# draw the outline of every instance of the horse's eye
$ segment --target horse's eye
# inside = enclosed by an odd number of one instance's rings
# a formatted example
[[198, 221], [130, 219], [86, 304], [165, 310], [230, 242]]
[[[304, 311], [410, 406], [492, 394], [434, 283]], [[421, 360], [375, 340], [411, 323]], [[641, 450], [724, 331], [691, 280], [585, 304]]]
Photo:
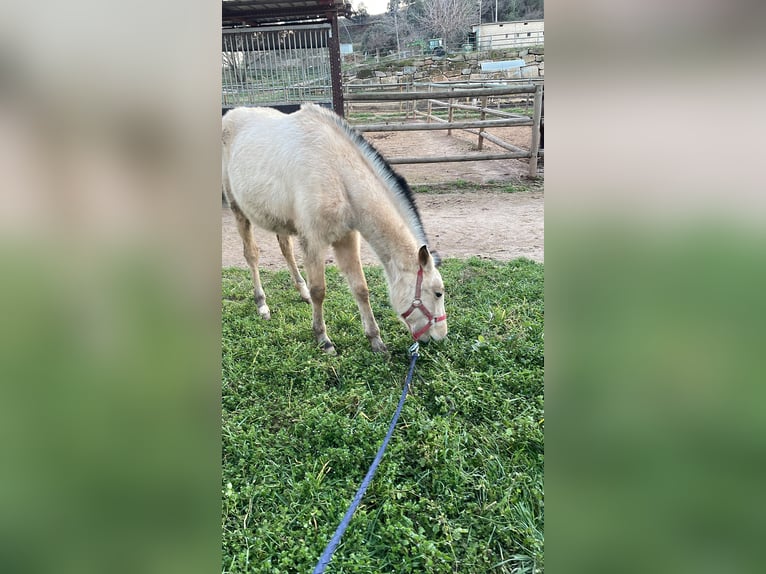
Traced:
[[438, 298], [442, 297], [443, 295], [443, 293], [441, 292], [435, 292], [435, 296]]

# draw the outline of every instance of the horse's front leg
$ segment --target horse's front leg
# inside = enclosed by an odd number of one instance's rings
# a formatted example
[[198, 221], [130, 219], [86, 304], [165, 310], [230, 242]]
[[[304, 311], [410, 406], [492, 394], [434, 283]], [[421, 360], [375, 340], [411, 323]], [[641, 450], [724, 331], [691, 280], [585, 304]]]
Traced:
[[340, 240], [333, 244], [337, 262], [340, 270], [345, 276], [359, 309], [365, 334], [370, 342], [373, 352], [388, 353], [387, 349], [380, 336], [380, 331], [372, 311], [369, 300], [369, 291], [365, 276], [362, 268], [360, 256], [360, 241], [358, 232], [352, 231]]
[[326, 287], [324, 261], [322, 250], [308, 248], [304, 242], [304, 248], [305, 258], [304, 265], [307, 275], [312, 306], [313, 316], [312, 326], [314, 334], [320, 347], [327, 353], [332, 355], [336, 354], [335, 346], [329, 338], [326, 332], [326, 327], [323, 315], [323, 303], [326, 291]]

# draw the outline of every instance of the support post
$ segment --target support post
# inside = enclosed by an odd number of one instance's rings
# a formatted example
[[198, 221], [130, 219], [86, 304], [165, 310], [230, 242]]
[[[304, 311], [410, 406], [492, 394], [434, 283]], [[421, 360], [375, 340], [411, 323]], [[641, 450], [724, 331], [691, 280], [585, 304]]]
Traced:
[[344, 115], [344, 101], [342, 87], [342, 74], [339, 37], [338, 15], [337, 11], [331, 11], [329, 17], [331, 26], [329, 40], [331, 82], [332, 86], [333, 106], [334, 111], [343, 118]]
[[542, 108], [543, 86], [539, 84], [535, 86], [534, 98], [533, 119], [531, 142], [530, 148], [529, 171], [529, 177], [537, 177], [537, 171], [538, 157], [540, 137], [540, 125]]

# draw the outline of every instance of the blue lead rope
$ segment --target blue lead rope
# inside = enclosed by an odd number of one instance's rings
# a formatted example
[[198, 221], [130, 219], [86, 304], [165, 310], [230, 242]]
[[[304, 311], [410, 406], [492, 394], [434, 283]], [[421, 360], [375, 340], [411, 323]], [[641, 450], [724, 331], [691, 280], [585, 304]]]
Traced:
[[410, 348], [411, 359], [409, 369], [398, 405], [386, 435], [367, 473], [343, 518], [321, 556], [312, 574], [322, 574], [329, 563], [356, 509], [364, 495], [370, 483], [383, 456], [399, 417], [408, 392], [418, 354], [419, 343], [415, 342]]

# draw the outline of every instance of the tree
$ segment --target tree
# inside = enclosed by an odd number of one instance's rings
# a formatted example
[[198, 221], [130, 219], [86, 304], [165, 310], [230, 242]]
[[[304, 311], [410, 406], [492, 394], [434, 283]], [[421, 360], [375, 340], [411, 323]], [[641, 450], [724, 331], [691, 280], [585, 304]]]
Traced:
[[478, 17], [476, 0], [423, 0], [417, 19], [422, 26], [436, 37], [442, 37], [446, 45], [453, 47], [461, 43], [470, 30], [471, 25], [477, 23]]
[[482, 5], [482, 22], [495, 22], [495, 6], [497, 6], [497, 21], [530, 20], [544, 18], [544, 0], [497, 0], [497, 4], [492, 0], [483, 0]]
[[382, 15], [371, 17], [376, 18], [375, 22], [368, 27], [361, 40], [363, 51], [374, 52], [378, 50], [397, 50], [397, 37], [399, 41], [399, 48], [403, 50], [408, 43], [420, 35], [404, 12], [395, 10]]
[[404, 12], [413, 5], [421, 0], [389, 0], [387, 7], [387, 12], [390, 13], [396, 11], [400, 13]]
[[366, 6], [362, 1], [358, 6], [354, 14], [358, 23], [364, 24], [369, 17], [369, 13]]

